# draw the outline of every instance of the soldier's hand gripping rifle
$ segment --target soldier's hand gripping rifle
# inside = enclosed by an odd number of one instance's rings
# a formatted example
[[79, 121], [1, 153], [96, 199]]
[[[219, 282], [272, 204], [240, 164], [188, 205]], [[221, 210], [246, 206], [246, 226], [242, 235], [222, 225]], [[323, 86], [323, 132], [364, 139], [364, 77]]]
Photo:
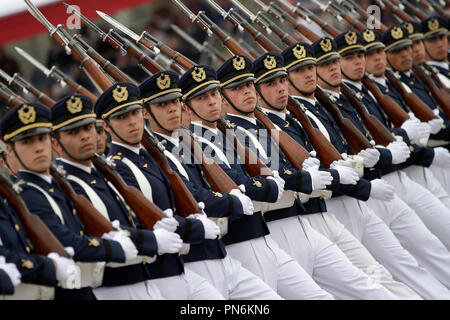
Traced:
[[69, 256], [66, 252], [63, 246], [56, 237], [43, 222], [38, 215], [31, 214], [23, 200], [20, 196], [21, 189], [19, 185], [14, 185], [9, 178], [9, 172], [5, 169], [0, 169], [0, 193], [8, 202], [11, 206], [21, 222], [30, 240], [34, 250], [36, 253], [44, 255], [54, 252], [63, 257], [69, 258]]
[[77, 83], [70, 78], [54, 65], [50, 70], [42, 64], [29, 54], [19, 47], [15, 47], [15, 50], [24, 58], [47, 76], [51, 78], [57, 82], [63, 87], [68, 86], [72, 88], [76, 93], [87, 96], [94, 102], [95, 102], [98, 97], [81, 85]]

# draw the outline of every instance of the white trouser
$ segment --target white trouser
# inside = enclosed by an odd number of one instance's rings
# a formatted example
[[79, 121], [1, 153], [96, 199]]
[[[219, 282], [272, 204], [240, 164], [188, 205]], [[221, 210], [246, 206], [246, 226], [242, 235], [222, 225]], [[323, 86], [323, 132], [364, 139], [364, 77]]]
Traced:
[[[425, 171], [431, 171], [434, 177], [440, 184], [443, 190], [449, 195], [450, 191], [450, 169], [438, 167], [434, 165], [432, 165]], [[449, 209], [450, 207], [450, 197], [446, 197], [444, 198], [439, 198]], [[419, 181], [415, 180], [416, 182], [420, 183]], [[427, 187], [428, 189], [428, 186], [424, 186]]]
[[[427, 228], [450, 250], [450, 210], [436, 197], [428, 190], [408, 177], [408, 175], [400, 171], [396, 171], [383, 176], [383, 178], [394, 187], [398, 196], [414, 210], [424, 223]], [[406, 168], [407, 172], [414, 173], [417, 179], [419, 179], [421, 175], [417, 174], [418, 170], [412, 168]]]
[[[397, 265], [401, 264], [403, 260], [400, 258], [408, 254], [413, 261], [414, 259], [401, 245], [386, 225], [364, 202], [345, 196], [340, 196], [326, 201], [328, 214], [335, 213], [329, 217], [330, 225], [333, 217], [340, 221], [335, 221], [332, 227], [326, 228], [316, 224], [311, 223], [311, 225], [326, 236], [332, 241], [336, 243], [353, 264], [370, 276], [378, 278], [382, 285], [388, 289], [398, 297], [402, 299], [420, 299], [420, 296], [409, 287], [406, 282], [402, 282], [401, 274], [397, 275], [393, 272], [398, 270]], [[393, 279], [392, 275], [394, 275], [398, 281]], [[407, 279], [410, 277], [404, 276], [403, 278]], [[407, 272], [402, 267], [401, 270]]]
[[416, 259], [413, 261], [406, 255], [403, 256], [404, 262], [396, 267], [405, 267], [408, 272], [401, 273], [411, 277], [413, 281], [404, 281], [413, 289], [426, 299], [450, 299], [450, 291], [446, 288], [450, 288], [450, 253], [437, 237], [429, 231], [414, 211], [396, 195], [392, 201], [385, 201], [369, 199], [366, 204], [382, 219], [391, 230], [397, 238], [402, 246]]
[[157, 286], [163, 298], [170, 300], [223, 300], [225, 299], [212, 285], [209, 281], [189, 269], [185, 269], [183, 274], [169, 277], [147, 280], [150, 283]]
[[205, 260], [185, 263], [185, 269], [189, 269], [200, 275], [206, 279], [223, 295], [225, 299], [236, 300], [278, 300], [282, 299], [279, 295], [262, 280], [248, 270], [243, 267], [240, 262], [227, 255], [224, 259]]
[[309, 299], [307, 300], [333, 299], [332, 295], [320, 288], [301, 266], [283, 250], [282, 250], [270, 236], [266, 236], [226, 246], [227, 253], [233, 258], [241, 262], [244, 267], [259, 277], [265, 282], [281, 296], [286, 299], [292, 300]]
[[307, 218], [321, 220], [317, 223], [325, 223], [325, 214], [317, 213], [313, 214], [305, 215], [306, 219], [299, 217], [291, 217], [274, 221], [268, 223], [271, 237], [277, 242], [279, 246], [300, 263], [300, 264], [313, 278], [319, 285], [339, 299], [351, 299], [380, 300], [397, 299], [392, 293], [380, 284], [375, 282], [363, 272], [352, 264], [344, 254], [337, 246], [324, 236], [312, 228], [307, 219]]
[[137, 283], [128, 285], [109, 287], [103, 287], [93, 288], [93, 292], [95, 296], [98, 300], [160, 300], [164, 299], [156, 285], [152, 284], [148, 281], [142, 281]]

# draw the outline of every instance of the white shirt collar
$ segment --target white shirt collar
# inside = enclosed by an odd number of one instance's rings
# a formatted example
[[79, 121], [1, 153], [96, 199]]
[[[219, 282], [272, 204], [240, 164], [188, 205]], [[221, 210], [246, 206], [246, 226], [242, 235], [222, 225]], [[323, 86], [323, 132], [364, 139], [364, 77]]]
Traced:
[[255, 125], [257, 125], [256, 120], [257, 119], [241, 115], [233, 114], [228, 114], [228, 115], [244, 119], [254, 124]]
[[385, 87], [387, 87], [386, 80], [386, 78], [382, 77], [374, 77], [375, 82], [376, 82], [380, 84]]
[[138, 147], [133, 147], [129, 145], [121, 143], [114, 141], [112, 141], [112, 143], [120, 146], [130, 150], [137, 154], [139, 154], [140, 149], [144, 148], [141, 146], [137, 148]]
[[410, 77], [411, 75], [411, 71], [407, 71], [403, 72], [407, 77]]
[[89, 174], [91, 174], [92, 171], [91, 171], [94, 167], [93, 165], [89, 166], [91, 167], [83, 165], [69, 160], [64, 158], [58, 158], [56, 159], [66, 163], [78, 168], [88, 173]]
[[447, 70], [449, 70], [449, 64], [448, 62], [434, 61], [426, 61], [427, 64], [438, 66], [443, 68]]
[[261, 109], [268, 113], [270, 113], [274, 114], [284, 120], [286, 120], [286, 113], [274, 110], [261, 107]]
[[21, 171], [25, 172], [30, 173], [39, 177], [44, 180], [50, 184], [52, 184], [52, 177], [51, 175], [43, 174], [39, 173], [24, 169], [19, 169], [19, 171]]
[[362, 84], [357, 82], [352, 81], [347, 79], [343, 79], [343, 82], [349, 83], [358, 88], [359, 91], [363, 90], [362, 89]]
[[316, 100], [314, 99], [312, 99], [300, 96], [294, 96], [292, 97], [298, 98], [302, 100], [304, 100], [315, 106], [316, 102]]
[[166, 135], [158, 132], [152, 131], [156, 134], [162, 137], [167, 140], [173, 144], [177, 147], [179, 147], [179, 140], [171, 136]]
[[196, 121], [192, 121], [191, 123], [196, 126], [199, 126], [203, 128], [211, 131], [216, 135], [218, 134], [218, 129], [216, 128], [214, 128], [207, 126], [200, 122]]
[[326, 89], [321, 89], [324, 91], [329, 93], [333, 96], [337, 98], [341, 97], [340, 96], [340, 93]]

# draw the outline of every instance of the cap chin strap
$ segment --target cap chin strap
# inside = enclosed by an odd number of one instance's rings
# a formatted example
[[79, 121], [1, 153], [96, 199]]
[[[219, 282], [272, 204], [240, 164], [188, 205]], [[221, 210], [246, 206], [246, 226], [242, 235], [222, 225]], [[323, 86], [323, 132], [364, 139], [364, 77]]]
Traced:
[[259, 85], [255, 85], [255, 88], [259, 95], [263, 100], [266, 104], [266, 105], [275, 110], [280, 111], [282, 111], [286, 108], [284, 107], [280, 108], [276, 107], [269, 103], [266, 99], [262, 94], [259, 88]]
[[74, 156], [70, 153], [68, 151], [65, 147], [61, 142], [57, 134], [56, 134], [53, 136], [59, 144], [63, 150], [70, 158], [75, 160], [78, 161], [86, 161], [91, 159], [93, 157], [82, 158], [78, 158]]
[[146, 109], [152, 118], [160, 128], [172, 134], [174, 130], [169, 130], [165, 128], [165, 127], [161, 125], [159, 121], [157, 120], [155, 115], [153, 113], [149, 105], [149, 104], [146, 103], [145, 109]]
[[199, 118], [203, 121], [205, 121], [212, 124], [213, 123], [217, 122], [220, 117], [220, 114], [219, 117], [217, 119], [212, 121], [204, 118], [202, 117], [196, 112], [188, 101], [187, 99], [185, 102], [184, 102], [193, 113]]
[[290, 78], [289, 75], [287, 78], [292, 87], [301, 94], [306, 97], [308, 97], [312, 95], [315, 91], [310, 92], [306, 92], [299, 89], [293, 82]]
[[118, 134], [117, 133], [114, 129], [110, 124], [109, 119], [104, 119], [104, 120], [107, 125], [116, 136], [123, 142], [128, 145], [134, 146], [139, 144], [141, 142], [133, 143], [128, 141], [124, 139]]
[[430, 58], [435, 61], [442, 62], [446, 59], [445, 58], [441, 60], [437, 59], [436, 59], [430, 54], [425, 45], [424, 43], [424, 47], [425, 51]]
[[[241, 110], [233, 104], [229, 98], [225, 93], [223, 89], [221, 89], [221, 94], [230, 105], [232, 108], [241, 113], [247, 116], [248, 115], [254, 112], [256, 108], [256, 104], [254, 109], [250, 111], [245, 111]], [[256, 84], [255, 87], [256, 89]]]
[[351, 81], [356, 82], [360, 82], [362, 78], [358, 79], [355, 79], [350, 77], [343, 72], [341, 68], [341, 73], [348, 79]]
[[[14, 144], [15, 143], [11, 143], [11, 146], [14, 153], [19, 162], [23, 168], [29, 171], [40, 173], [44, 173], [48, 170], [45, 169], [41, 171], [32, 170], [25, 165], [21, 159], [16, 151]], [[11, 171], [13, 174], [12, 170]]]
[[327, 81], [320, 76], [318, 72], [317, 75], [324, 83], [333, 88], [338, 88], [342, 85], [341, 84], [335, 85], [332, 84]]

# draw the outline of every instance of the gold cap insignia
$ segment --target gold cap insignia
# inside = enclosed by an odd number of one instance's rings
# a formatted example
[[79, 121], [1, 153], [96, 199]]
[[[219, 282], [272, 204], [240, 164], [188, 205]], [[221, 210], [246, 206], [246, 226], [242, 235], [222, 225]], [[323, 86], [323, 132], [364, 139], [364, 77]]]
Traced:
[[97, 247], [101, 245], [100, 244], [98, 240], [94, 238], [89, 238], [88, 241], [89, 242], [88, 245], [89, 246]]
[[240, 56], [236, 56], [232, 61], [234, 69], [239, 71], [245, 68], [245, 61], [244, 57]]
[[128, 91], [126, 87], [124, 86], [117, 86], [112, 92], [113, 97], [115, 101], [120, 103], [121, 102], [126, 101], [128, 98]]
[[252, 185], [258, 187], [256, 188], [260, 188], [262, 187], [262, 183], [260, 181], [253, 179], [252, 178], [252, 183], [253, 181]]
[[18, 110], [18, 115], [19, 119], [24, 125], [35, 122], [36, 118], [36, 112], [34, 107], [29, 105], [24, 105], [23, 107]]
[[427, 24], [429, 29], [432, 31], [437, 30], [439, 27], [439, 20], [434, 18], [432, 19], [430, 19]]
[[332, 43], [330, 39], [326, 38], [320, 41], [320, 43], [321, 49], [325, 52], [331, 51], [332, 47]]
[[276, 67], [277, 63], [275, 57], [273, 56], [268, 56], [264, 59], [263, 63], [266, 69], [270, 70]]
[[292, 51], [294, 55], [297, 59], [301, 59], [306, 57], [306, 51], [304, 47], [304, 46], [297, 44], [292, 50]]
[[356, 43], [357, 41], [357, 36], [356, 32], [350, 31], [351, 32], [347, 32], [344, 37], [345, 40], [348, 45], [352, 45]]
[[156, 80], [157, 86], [162, 90], [169, 88], [171, 84], [170, 76], [167, 74], [161, 74]]
[[367, 29], [367, 30], [363, 32], [363, 37], [365, 41], [369, 43], [370, 42], [374, 41], [375, 39], [375, 32], [372, 30], [371, 29]]
[[32, 269], [34, 266], [34, 265], [32, 261], [27, 259], [21, 259], [21, 264], [22, 262], [21, 266], [24, 268], [28, 269]]
[[414, 28], [412, 24], [408, 22], [406, 22], [402, 25], [408, 30], [409, 34], [413, 34], [414, 32]]
[[197, 82], [199, 82], [203, 81], [206, 77], [206, 73], [203, 67], [198, 68], [196, 67], [191, 73], [192, 78]]
[[401, 28], [399, 27], [394, 27], [393, 29], [392, 27], [391, 33], [391, 37], [392, 35], [393, 39], [397, 40], [403, 37], [403, 32]]
[[82, 111], [83, 105], [82, 101], [80, 97], [76, 97], [72, 96], [69, 100], [67, 100], [66, 104], [68, 111], [72, 114], [77, 113]]

